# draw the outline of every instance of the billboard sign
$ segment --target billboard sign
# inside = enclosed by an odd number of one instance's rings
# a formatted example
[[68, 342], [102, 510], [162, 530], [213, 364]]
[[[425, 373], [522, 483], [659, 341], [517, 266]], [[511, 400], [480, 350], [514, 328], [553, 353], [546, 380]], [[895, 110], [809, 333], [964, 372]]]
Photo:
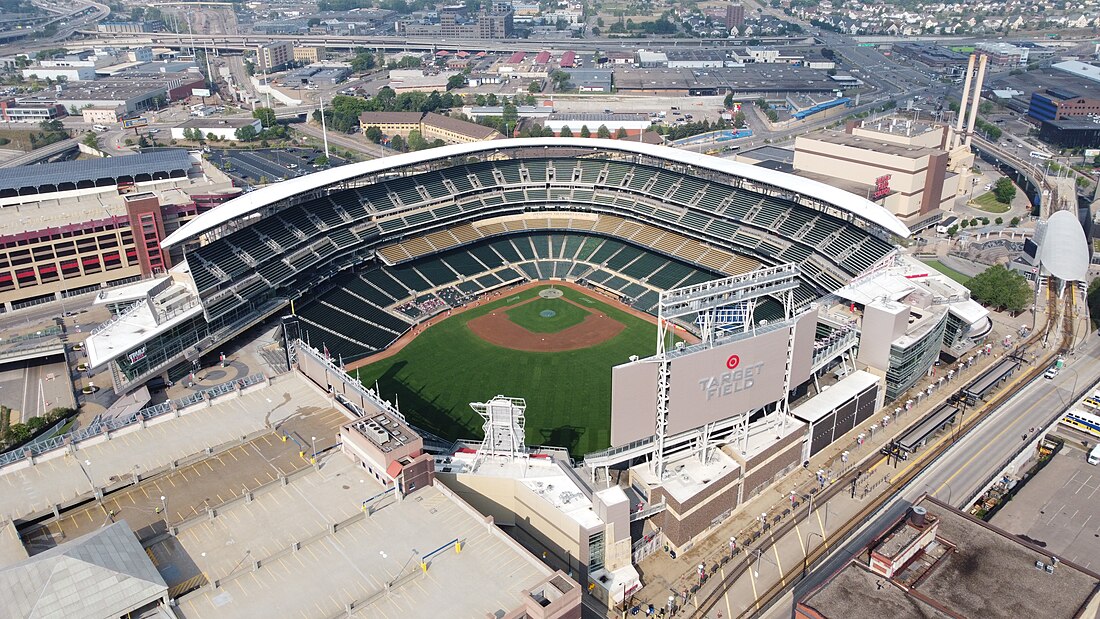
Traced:
[[783, 397], [788, 329], [782, 328], [755, 337], [734, 341], [676, 359], [671, 362], [669, 433], [676, 433], [692, 429], [708, 423], [760, 408]]
[[[757, 410], [784, 397], [787, 351], [790, 326], [777, 326], [774, 330], [720, 344], [712, 348], [695, 351], [672, 359], [670, 365], [668, 433], [674, 434], [700, 427], [706, 424]], [[611, 445], [617, 447], [653, 435], [655, 431], [658, 363], [651, 359], [613, 367]], [[817, 320], [816, 312], [809, 311], [796, 318], [790, 383], [792, 388], [806, 381], [810, 377]]]
[[142, 347], [128, 354], [128, 360], [131, 365], [138, 362], [145, 358], [147, 349], [146, 346], [142, 346]]
[[890, 182], [892, 176], [888, 174], [876, 178], [873, 199], [878, 200], [886, 197], [891, 193]]
[[143, 127], [148, 125], [148, 119], [144, 117], [137, 117], [133, 118], [123, 119], [122, 124], [124, 129]]
[[210, 89], [204, 88], [192, 88], [192, 95], [198, 97], [210, 97], [211, 93]]
[[658, 363], [641, 361], [617, 366], [612, 369], [612, 416], [610, 444], [615, 447], [627, 444], [653, 435], [656, 430], [656, 406]]

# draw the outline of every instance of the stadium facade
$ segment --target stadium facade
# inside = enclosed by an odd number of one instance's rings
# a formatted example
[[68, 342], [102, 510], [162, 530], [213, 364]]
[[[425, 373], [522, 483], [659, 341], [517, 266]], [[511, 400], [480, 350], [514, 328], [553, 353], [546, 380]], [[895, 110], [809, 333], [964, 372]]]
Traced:
[[[328, 170], [261, 188], [196, 217], [163, 240], [162, 249], [183, 255], [164, 278], [132, 290], [129, 307], [86, 341], [92, 368], [109, 368], [116, 391], [128, 392], [155, 378], [178, 380], [205, 354], [216, 352], [238, 334], [297, 303], [300, 329], [325, 340], [326, 355], [345, 362], [383, 349], [416, 324], [495, 289], [530, 280], [570, 280], [589, 286], [659, 318], [659, 330], [686, 329], [700, 336], [700, 344], [658, 346], [658, 355], [614, 368], [611, 448], [585, 457], [586, 474], [513, 451], [504, 480], [478, 464], [477, 449], [436, 447], [436, 476], [498, 522], [523, 528], [570, 563], [597, 595], [613, 605], [637, 585], [638, 540], [632, 540], [629, 523], [645, 518], [670, 548], [685, 549], [819, 450], [859, 427], [889, 399], [901, 399], [942, 353], [958, 357], [989, 333], [989, 318], [963, 288], [899, 253], [893, 241], [910, 233], [898, 219], [876, 204], [823, 183], [713, 157], [640, 143], [587, 139], [535, 138], [454, 145]], [[629, 468], [627, 491], [608, 482], [610, 468]], [[556, 516], [548, 517], [540, 500], [549, 500]], [[387, 465], [372, 468], [381, 478]]]

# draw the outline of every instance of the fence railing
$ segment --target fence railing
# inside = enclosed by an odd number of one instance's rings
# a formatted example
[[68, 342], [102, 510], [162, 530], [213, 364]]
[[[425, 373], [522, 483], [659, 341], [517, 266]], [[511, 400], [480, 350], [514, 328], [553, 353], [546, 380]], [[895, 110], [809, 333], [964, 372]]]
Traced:
[[151, 406], [124, 417], [116, 417], [98, 421], [84, 428], [66, 433], [32, 445], [19, 448], [0, 455], [0, 468], [32, 456], [36, 456], [62, 447], [69, 443], [79, 443], [108, 432], [113, 432], [142, 421], [146, 421], [196, 404], [252, 385], [264, 382], [267, 378], [262, 374], [255, 374], [244, 378], [217, 385], [213, 387], [192, 393], [185, 397]]

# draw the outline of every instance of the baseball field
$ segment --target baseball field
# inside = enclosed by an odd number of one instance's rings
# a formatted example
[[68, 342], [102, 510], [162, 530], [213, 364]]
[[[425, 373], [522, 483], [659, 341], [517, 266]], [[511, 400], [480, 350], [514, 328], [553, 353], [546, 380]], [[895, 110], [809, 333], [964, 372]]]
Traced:
[[481, 437], [482, 418], [470, 409], [469, 402], [485, 402], [497, 394], [526, 399], [526, 441], [532, 445], [553, 445], [568, 448], [575, 457], [609, 446], [612, 366], [626, 362], [631, 355], [648, 356], [655, 352], [656, 325], [584, 292], [568, 288], [544, 285], [519, 291], [506, 291], [424, 329], [395, 354], [353, 371], [366, 386], [378, 385], [384, 398], [398, 400], [401, 410], [412, 423], [448, 439]]

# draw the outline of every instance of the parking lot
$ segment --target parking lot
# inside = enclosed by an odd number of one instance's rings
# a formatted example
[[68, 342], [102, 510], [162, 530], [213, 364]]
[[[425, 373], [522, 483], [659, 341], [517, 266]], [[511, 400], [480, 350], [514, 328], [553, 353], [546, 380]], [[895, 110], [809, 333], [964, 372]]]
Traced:
[[1022, 490], [993, 517], [991, 523], [1042, 547], [1060, 558], [1093, 570], [1100, 568], [1100, 515], [1095, 508], [1100, 496], [1100, 468], [1086, 463], [1086, 452], [1068, 442], [1044, 469], [1027, 483]]
[[[315, 435], [318, 451], [332, 447], [340, 424], [345, 421], [344, 415], [333, 409], [314, 409], [301, 411], [283, 424], [278, 431], [262, 435], [253, 440], [110, 495], [102, 501], [78, 508], [41, 527], [24, 533], [31, 555], [44, 550], [65, 539], [70, 539], [97, 529], [110, 521], [125, 520], [142, 541], [164, 532], [166, 523], [174, 525], [206, 511], [309, 465], [308, 461], [300, 456], [300, 444], [308, 445]], [[284, 433], [294, 436], [297, 442], [280, 439]], [[128, 436], [116, 440], [126, 441]]]
[[282, 149], [232, 150], [212, 150], [209, 154], [210, 161], [242, 184], [248, 186], [280, 181], [310, 173], [323, 168], [343, 165], [347, 161], [331, 155], [328, 164], [322, 166], [315, 160], [324, 154], [320, 149], [302, 148]]

